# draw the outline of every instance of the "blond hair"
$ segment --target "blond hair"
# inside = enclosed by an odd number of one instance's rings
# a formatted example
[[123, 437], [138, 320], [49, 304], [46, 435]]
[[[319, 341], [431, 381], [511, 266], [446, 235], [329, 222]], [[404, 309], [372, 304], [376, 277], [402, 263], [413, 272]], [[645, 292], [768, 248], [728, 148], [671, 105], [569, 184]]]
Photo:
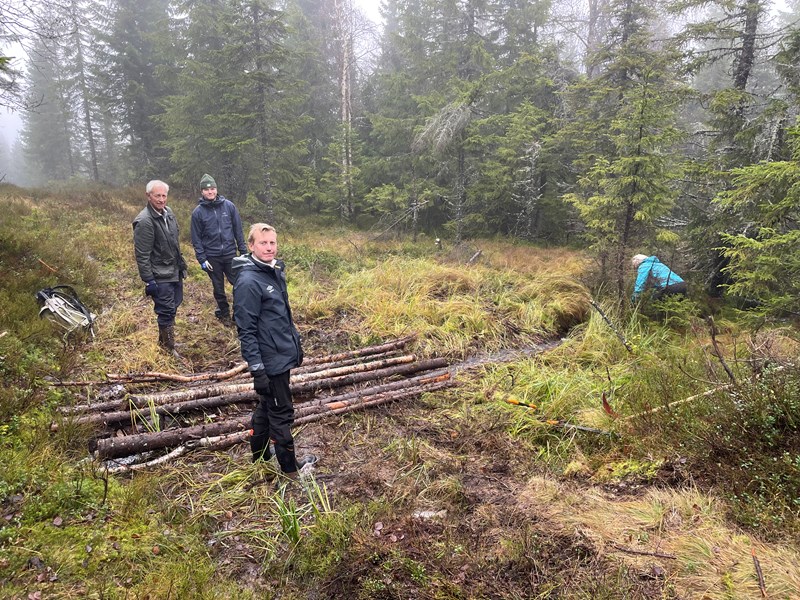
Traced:
[[277, 233], [274, 227], [265, 223], [254, 223], [250, 228], [247, 240], [248, 244], [253, 244], [255, 240], [255, 236], [256, 232], [272, 231]]
[[648, 258], [648, 256], [641, 254], [637, 254], [632, 257], [631, 262], [632, 265], [634, 269], [638, 269], [638, 268], [644, 260]]

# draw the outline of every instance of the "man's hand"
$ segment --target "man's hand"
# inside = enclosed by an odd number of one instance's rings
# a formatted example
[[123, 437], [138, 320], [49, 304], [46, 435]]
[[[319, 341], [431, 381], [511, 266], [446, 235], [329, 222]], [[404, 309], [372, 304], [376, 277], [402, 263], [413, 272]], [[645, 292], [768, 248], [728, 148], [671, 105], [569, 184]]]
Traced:
[[264, 369], [262, 369], [251, 372], [253, 379], [253, 385], [254, 389], [259, 395], [266, 396], [270, 396], [270, 389], [269, 380]]
[[145, 295], [153, 297], [157, 294], [158, 288], [157, 284], [155, 280], [150, 281], [146, 282], [145, 289]]
[[202, 263], [201, 264], [202, 269], [205, 271], [209, 272], [213, 272], [213, 267], [208, 260], [207, 260]]

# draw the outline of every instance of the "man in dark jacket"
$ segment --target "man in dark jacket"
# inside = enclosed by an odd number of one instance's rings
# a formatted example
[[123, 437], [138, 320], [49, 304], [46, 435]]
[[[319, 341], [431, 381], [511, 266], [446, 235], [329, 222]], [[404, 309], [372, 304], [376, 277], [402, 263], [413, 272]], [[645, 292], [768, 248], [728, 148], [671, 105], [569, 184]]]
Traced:
[[176, 313], [183, 299], [183, 286], [182, 281], [186, 276], [186, 264], [180, 251], [178, 223], [172, 211], [166, 206], [169, 187], [165, 182], [154, 180], [147, 183], [146, 190], [148, 204], [133, 221], [133, 232], [135, 256], [140, 277], [145, 283], [145, 294], [152, 298], [159, 328], [159, 345], [176, 357], [174, 328]]
[[253, 378], [254, 388], [261, 398], [253, 414], [251, 448], [254, 461], [271, 459], [269, 441], [273, 442], [276, 457], [282, 471], [293, 479], [302, 466], [316, 462], [314, 455], [297, 460], [291, 431], [294, 415], [289, 383], [291, 369], [301, 365], [303, 358], [300, 336], [293, 322], [288, 296], [284, 263], [277, 259], [277, 234], [273, 227], [263, 223], [256, 223], [251, 227], [248, 238], [250, 253], [234, 259], [235, 280], [234, 287], [234, 312], [243, 357]]
[[204, 174], [200, 181], [201, 197], [191, 216], [191, 237], [196, 257], [198, 262], [211, 279], [214, 298], [217, 304], [216, 317], [226, 324], [232, 324], [225, 289], [225, 277], [232, 286], [235, 281], [231, 263], [237, 252], [242, 255], [246, 252], [240, 215], [235, 205], [229, 200], [218, 194], [215, 181], [209, 174]]

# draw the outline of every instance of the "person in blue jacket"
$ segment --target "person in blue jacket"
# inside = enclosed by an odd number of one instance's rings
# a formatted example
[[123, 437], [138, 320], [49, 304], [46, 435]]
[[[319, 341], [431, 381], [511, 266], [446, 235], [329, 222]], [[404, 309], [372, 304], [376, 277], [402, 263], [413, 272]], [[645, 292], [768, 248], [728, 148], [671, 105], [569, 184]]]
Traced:
[[214, 315], [225, 324], [233, 324], [230, 314], [228, 301], [225, 290], [225, 277], [232, 286], [234, 282], [234, 273], [232, 267], [233, 258], [246, 252], [241, 219], [236, 206], [229, 200], [218, 194], [215, 180], [209, 174], [204, 174], [200, 181], [201, 197], [191, 216], [191, 237], [197, 261], [211, 279], [214, 299], [218, 305]]
[[640, 253], [631, 258], [632, 267], [638, 272], [631, 301], [635, 303], [646, 289], [653, 289], [653, 299], [659, 299], [667, 295], [685, 295], [687, 291], [687, 285], [684, 280], [663, 263], [655, 256], [647, 256]]
[[276, 230], [263, 222], [251, 226], [248, 237], [249, 253], [233, 259], [233, 266], [235, 273], [234, 294], [234, 316], [238, 331], [242, 355], [253, 378], [254, 388], [261, 398], [253, 414], [250, 444], [254, 462], [271, 458], [270, 439], [273, 443], [276, 459], [283, 473], [294, 478], [302, 466], [316, 462], [316, 458], [312, 454], [297, 461], [291, 429], [294, 417], [290, 384], [290, 370], [303, 364], [303, 353], [300, 335], [293, 321], [288, 296], [284, 262], [276, 258], [278, 247]]

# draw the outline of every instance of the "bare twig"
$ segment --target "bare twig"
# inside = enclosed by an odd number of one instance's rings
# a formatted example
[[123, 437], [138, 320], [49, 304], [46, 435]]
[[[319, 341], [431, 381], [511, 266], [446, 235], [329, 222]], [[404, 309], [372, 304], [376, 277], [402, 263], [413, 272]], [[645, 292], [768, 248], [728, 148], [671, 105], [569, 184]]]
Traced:
[[53, 273], [59, 273], [58, 269], [55, 268], [49, 265], [42, 260], [41, 259], [37, 259], [39, 263], [43, 265], [46, 268]]
[[756, 555], [755, 548], [751, 548], [751, 553], [752, 557], [758, 580], [759, 587], [762, 598], [767, 598], [767, 592], [763, 572], [761, 567], [760, 562]]
[[710, 315], [705, 318], [709, 326], [712, 343], [714, 350], [714, 354], [718, 359], [732, 383], [735, 384], [736, 382], [735, 376], [727, 364], [723, 356], [716, 339], [717, 329], [714, 322], [713, 317]]
[[612, 330], [617, 336], [623, 344], [629, 353], [633, 353], [633, 348], [624, 336], [613, 323], [596, 301], [593, 298], [589, 300], [592, 307], [596, 309], [603, 319]]
[[627, 416], [622, 420], [628, 420], [651, 414], [653, 414], [665, 409], [671, 408], [678, 405], [696, 400], [733, 387], [733, 384], [727, 384], [708, 390], [705, 392], [682, 399], [671, 402], [665, 405], [659, 406], [649, 410]]
[[614, 542], [611, 542], [611, 546], [617, 550], [622, 552], [636, 555], [651, 556], [661, 558], [676, 560], [677, 556], [676, 555], [657, 552], [642, 551], [624, 547]]

